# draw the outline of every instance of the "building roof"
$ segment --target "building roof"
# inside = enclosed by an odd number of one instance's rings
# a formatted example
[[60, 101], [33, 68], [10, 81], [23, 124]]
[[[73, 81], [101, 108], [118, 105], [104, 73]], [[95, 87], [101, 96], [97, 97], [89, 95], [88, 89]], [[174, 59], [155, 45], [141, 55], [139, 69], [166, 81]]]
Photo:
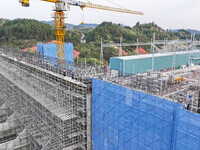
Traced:
[[[123, 60], [132, 60], [139, 59], [152, 58], [153, 56], [153, 54], [147, 54], [145, 55], [138, 55], [128, 56], [116, 57], [112, 57], [115, 58]], [[194, 50], [192, 51], [183, 51], [175, 52], [175, 55], [180, 55], [189, 54], [196, 53], [200, 53], [200, 50]], [[174, 52], [167, 52], [165, 53], [158, 53], [154, 54], [154, 57], [160, 57], [169, 56], [173, 56], [174, 54]]]
[[48, 44], [52, 44], [56, 43], [56, 40], [52, 40], [48, 42]]
[[140, 47], [140, 48], [134, 50], [135, 54], [138, 50], [138, 54], [142, 55], [147, 54], [149, 53], [144, 49]]
[[[122, 55], [127, 56], [128, 54], [129, 53], [125, 52], [122, 48]], [[120, 50], [120, 48], [114, 45], [113, 46], [113, 47], [119, 50]]]
[[29, 49], [35, 51], [37, 51], [37, 46], [32, 47], [23, 49], [20, 50], [22, 51], [27, 51]]
[[79, 52], [74, 49], [73, 52], [73, 57], [74, 59], [78, 57], [79, 57], [80, 53], [81, 52]]

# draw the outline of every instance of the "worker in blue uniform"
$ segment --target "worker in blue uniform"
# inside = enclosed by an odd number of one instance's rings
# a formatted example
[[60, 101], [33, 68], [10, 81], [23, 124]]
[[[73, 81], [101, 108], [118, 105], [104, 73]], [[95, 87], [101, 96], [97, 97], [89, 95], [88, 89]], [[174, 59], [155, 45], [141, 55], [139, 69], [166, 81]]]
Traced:
[[189, 110], [192, 103], [192, 95], [189, 95], [187, 99], [186, 100], [186, 106], [187, 104], [186, 109]]

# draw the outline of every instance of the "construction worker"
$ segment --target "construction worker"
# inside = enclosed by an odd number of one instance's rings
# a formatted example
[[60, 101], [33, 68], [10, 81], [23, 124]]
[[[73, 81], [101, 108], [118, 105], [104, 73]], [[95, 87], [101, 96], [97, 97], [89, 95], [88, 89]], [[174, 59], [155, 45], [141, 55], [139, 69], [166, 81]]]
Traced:
[[64, 69], [63, 72], [63, 76], [66, 76], [66, 69]]
[[74, 79], [74, 72], [72, 72], [72, 79]]
[[182, 103], [184, 99], [182, 92], [181, 94], [180, 92], [178, 102], [182, 104]]
[[192, 102], [192, 95], [189, 95], [187, 99], [186, 100], [186, 105], [187, 105], [186, 109], [189, 110], [190, 108], [190, 106]]

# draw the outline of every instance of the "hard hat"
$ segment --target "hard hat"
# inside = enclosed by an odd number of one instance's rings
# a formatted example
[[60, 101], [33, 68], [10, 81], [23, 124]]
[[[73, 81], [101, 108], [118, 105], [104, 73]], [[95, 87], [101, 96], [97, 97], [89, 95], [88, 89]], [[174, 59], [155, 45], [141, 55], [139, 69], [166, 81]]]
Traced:
[[192, 98], [192, 95], [189, 95], [189, 98]]
[[180, 97], [181, 96], [184, 94], [180, 93]]

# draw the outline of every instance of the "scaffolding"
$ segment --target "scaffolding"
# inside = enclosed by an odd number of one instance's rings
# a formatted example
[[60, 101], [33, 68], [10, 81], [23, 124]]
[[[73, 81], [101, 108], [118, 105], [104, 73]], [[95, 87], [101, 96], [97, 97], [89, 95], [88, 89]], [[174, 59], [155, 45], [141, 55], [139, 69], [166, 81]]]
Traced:
[[[200, 112], [200, 102], [199, 97], [200, 84], [197, 79], [199, 79], [199, 66], [190, 66], [189, 73], [187, 68], [178, 70], [160, 71], [154, 71], [150, 70], [145, 73], [141, 74], [125, 76], [119, 76], [119, 71], [115, 70], [111, 70], [107, 67], [94, 66], [85, 64], [74, 63], [74, 70], [68, 69], [64, 70], [58, 66], [53, 62], [57, 62], [56, 58], [48, 57], [12, 49], [2, 47], [0, 50], [0, 102], [0, 131], [4, 136], [0, 138], [0, 149], [11, 147], [14, 149], [23, 149], [23, 145], [28, 149], [54, 150], [55, 149], [67, 150], [92, 149], [92, 139], [91, 141], [92, 129], [94, 126], [99, 127], [98, 122], [94, 122], [93, 127], [91, 121], [92, 115], [101, 115], [100, 112], [94, 114], [95, 106], [98, 102], [94, 96], [94, 107], [92, 107], [91, 99], [92, 83], [92, 78], [100, 79], [99, 83], [108, 81], [95, 86], [96, 80], [93, 84], [93, 91], [103, 88], [97, 97], [103, 93], [106, 101], [107, 95], [121, 98], [126, 97], [126, 102], [122, 105], [132, 105], [130, 101], [131, 97], [126, 92], [120, 95], [121, 90], [129, 88], [127, 91], [134, 90], [134, 97], [138, 92], [141, 97], [145, 95], [147, 99], [155, 96], [159, 99], [165, 99], [163, 103], [180, 106], [178, 103], [182, 103], [177, 95], [181, 92], [186, 95], [188, 90], [194, 95], [191, 112]], [[187, 43], [185, 50], [194, 46], [198, 46], [200, 42], [182, 41], [170, 41], [154, 41], [154, 43], [147, 43], [143, 45], [155, 46], [156, 44], [165, 44], [165, 51], [171, 45], [177, 44], [173, 51], [179, 51], [181, 44]], [[183, 76], [186, 81], [180, 84], [174, 84], [174, 78]], [[114, 89], [105, 89], [108, 84], [112, 88], [112, 83], [116, 84], [117, 90], [120, 85], [119, 91], [111, 91]], [[114, 107], [115, 103], [111, 104], [111, 100], [104, 103], [109, 103], [109, 107], [113, 106], [113, 110], [120, 111], [120, 107]], [[110, 134], [108, 139], [111, 139], [114, 144], [117, 139], [109, 133], [104, 131], [105, 135]], [[105, 113], [105, 119], [109, 122], [109, 115]], [[143, 99], [145, 105], [149, 105], [149, 101]], [[97, 138], [99, 135], [93, 132], [93, 137]], [[142, 43], [137, 43], [129, 46], [138, 46]], [[107, 46], [102, 44], [102, 55], [103, 53], [103, 47]], [[156, 105], [151, 110], [160, 107]], [[103, 102], [101, 106], [97, 106], [101, 109], [104, 104]], [[179, 52], [184, 55], [186, 51]], [[186, 86], [190, 81], [190, 87]], [[128, 128], [122, 127], [128, 132]], [[109, 147], [105, 142], [105, 148]], [[20, 139], [25, 142], [19, 143]], [[121, 47], [126, 45], [121, 43]], [[123, 113], [128, 118], [128, 114]], [[159, 50], [155, 47], [156, 52]], [[105, 105], [105, 109], [109, 108]], [[177, 102], [174, 103], [168, 101]]]
[[[64, 78], [63, 75], [53, 73], [50, 69], [46, 70], [39, 66], [45, 66], [44, 62], [39, 63], [40, 60], [33, 56], [29, 57], [23, 56], [22, 53], [12, 53], [7, 51], [6, 55], [1, 54], [0, 59], [0, 83], [1, 81], [0, 89], [1, 93], [0, 98], [0, 105], [1, 103], [0, 114], [1, 122], [0, 131], [4, 132], [3, 137], [0, 137], [3, 143], [0, 147], [8, 147], [14, 143], [17, 143], [18, 139], [22, 137], [27, 138], [26, 143], [28, 149], [56, 150], [59, 149], [90, 149], [91, 144], [89, 140], [91, 135], [90, 130], [87, 126], [87, 123], [89, 112], [87, 112], [87, 105], [89, 106], [91, 102], [91, 99], [87, 99], [90, 90], [88, 86], [78, 81]], [[5, 144], [6, 140], [10, 143]], [[18, 149], [15, 146], [14, 149]], [[33, 65], [38, 64], [38, 66]]]

